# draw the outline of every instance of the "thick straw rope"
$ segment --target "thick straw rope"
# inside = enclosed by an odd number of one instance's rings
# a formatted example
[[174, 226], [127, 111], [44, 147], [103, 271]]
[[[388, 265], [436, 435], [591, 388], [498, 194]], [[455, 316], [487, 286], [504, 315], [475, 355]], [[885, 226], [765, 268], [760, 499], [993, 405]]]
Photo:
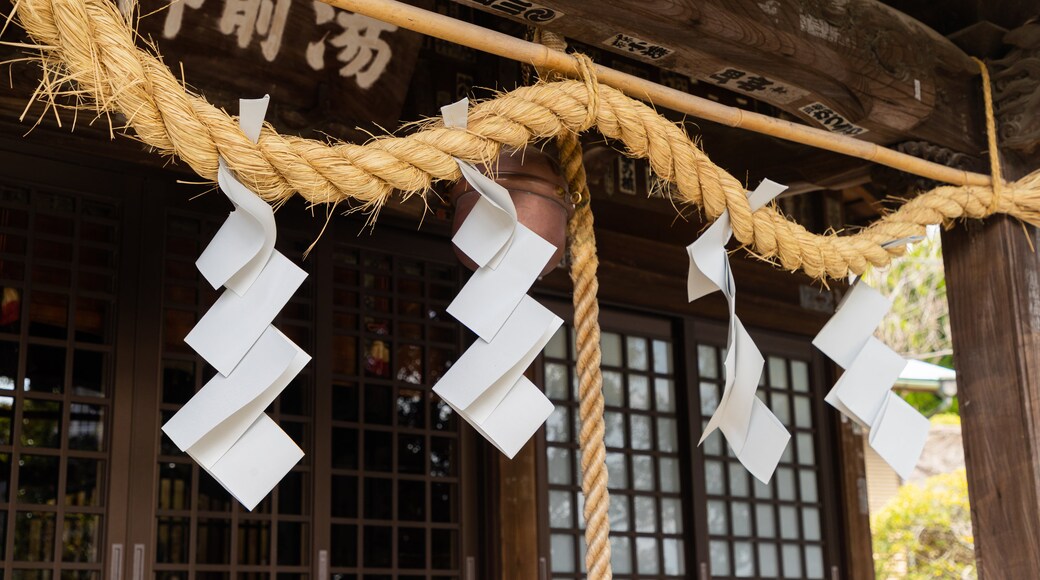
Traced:
[[[602, 383], [597, 269], [598, 260], [589, 193], [580, 142], [577, 133], [567, 132], [557, 136], [560, 162], [571, 194], [578, 202], [568, 224], [568, 239], [570, 259], [570, 275], [573, 285], [574, 321], [579, 400], [581, 468], [586, 549], [585, 561], [588, 577], [598, 580], [612, 579], [609, 510], [608, 472], [606, 464], [604, 410]], [[552, 49], [564, 51], [567, 44], [561, 35], [540, 30], [537, 40]], [[590, 86], [595, 87], [595, 76], [589, 58], [579, 55], [579, 62], [584, 72], [583, 77]], [[539, 70], [541, 78], [549, 78], [548, 72]], [[587, 93], [594, 98], [597, 92], [593, 89]], [[593, 111], [598, 107], [590, 106], [589, 111]]]
[[613, 88], [576, 81], [563, 81], [523, 87], [473, 106], [467, 131], [432, 124], [408, 137], [381, 137], [363, 145], [326, 143], [278, 134], [268, 125], [255, 146], [239, 129], [235, 119], [187, 91], [156, 55], [136, 47], [132, 25], [109, 0], [15, 0], [17, 19], [40, 47], [47, 85], [41, 94], [54, 95], [66, 80], [76, 83], [75, 95], [93, 99], [102, 112], [122, 114], [137, 137], [163, 154], [178, 156], [204, 178], [215, 179], [218, 155], [223, 157], [239, 178], [271, 203], [279, 204], [297, 192], [313, 203], [348, 203], [374, 212], [398, 189], [404, 196], [427, 191], [435, 180], [456, 180], [460, 176], [453, 156], [477, 163], [495, 157], [503, 145], [518, 148], [533, 140], [583, 131], [594, 126], [606, 137], [623, 141], [631, 155], [648, 159], [656, 175], [675, 184], [673, 201], [700, 206], [712, 220], [728, 209], [735, 237], [763, 259], [775, 258], [786, 270], [801, 270], [813, 277], [839, 277], [888, 264], [901, 248], [884, 249], [882, 243], [923, 233], [925, 226], [959, 218], [980, 218], [1001, 212], [1040, 226], [1040, 170], [1004, 187], [999, 197], [988, 187], [940, 187], [919, 196], [854, 235], [814, 235], [770, 206], [751, 213], [743, 184], [710, 161], [681, 128]]

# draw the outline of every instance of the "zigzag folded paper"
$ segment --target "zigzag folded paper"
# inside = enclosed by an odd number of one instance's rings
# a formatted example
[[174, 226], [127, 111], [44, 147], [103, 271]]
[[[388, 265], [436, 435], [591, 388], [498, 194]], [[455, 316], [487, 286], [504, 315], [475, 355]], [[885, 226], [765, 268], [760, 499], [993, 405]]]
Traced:
[[891, 302], [867, 284], [857, 281], [842, 300], [833, 316], [813, 340], [814, 346], [846, 370], [824, 399], [861, 426], [870, 430], [868, 443], [904, 479], [909, 478], [923, 450], [930, 424], [928, 420], [890, 389], [906, 365], [905, 359], [875, 338], [873, 332], [891, 307]]
[[[270, 323], [306, 278], [306, 273], [274, 249], [276, 232], [273, 210], [236, 179], [220, 159], [217, 183], [236, 207], [196, 263], [201, 273], [216, 288], [224, 284], [227, 288], [184, 340], [219, 372], [163, 426], [164, 433], [251, 511], [304, 455], [297, 445], [263, 412], [310, 360], [309, 356]], [[258, 137], [269, 99], [242, 100], [240, 121], [243, 131], [255, 142]]]
[[[464, 177], [481, 196], [453, 238], [453, 244], [480, 266], [449, 306], [448, 312], [477, 335], [478, 339], [454, 364], [434, 387], [434, 391], [461, 416], [503, 453], [512, 458], [552, 413], [553, 406], [546, 396], [522, 374], [562, 324], [562, 320], [526, 294], [555, 251], [555, 247], [518, 222], [516, 210], [508, 191], [468, 163], [456, 159]], [[445, 124], [452, 127], [466, 127], [468, 99], [441, 108]]]
[[[691, 301], [720, 290], [727, 299], [730, 321], [725, 362], [725, 386], [720, 402], [705, 428], [699, 444], [717, 429], [721, 430], [734, 453], [749, 472], [764, 483], [768, 483], [790, 438], [790, 434], [765, 404], [755, 396], [764, 365], [764, 358], [736, 314], [736, 289], [725, 246], [733, 235], [727, 210], [687, 248], [690, 259], [688, 279], [688, 300]], [[764, 180], [748, 197], [752, 212], [766, 204], [787, 188], [768, 180]]]

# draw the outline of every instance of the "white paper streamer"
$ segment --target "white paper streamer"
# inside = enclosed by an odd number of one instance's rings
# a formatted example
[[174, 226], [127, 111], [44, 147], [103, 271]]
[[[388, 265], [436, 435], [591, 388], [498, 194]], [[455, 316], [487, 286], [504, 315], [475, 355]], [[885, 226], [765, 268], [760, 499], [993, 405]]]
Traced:
[[[480, 266], [448, 308], [448, 312], [478, 335], [478, 339], [455, 363], [434, 387], [436, 393], [500, 451], [512, 459], [551, 414], [553, 406], [543, 393], [522, 374], [562, 324], [562, 320], [526, 294], [557, 248], [517, 222], [516, 210], [508, 191], [466, 162], [456, 159], [465, 178], [481, 196], [453, 238], [455, 245]], [[441, 108], [446, 126], [466, 128], [468, 99]]]
[[[297, 445], [263, 412], [310, 360], [309, 356], [270, 323], [302, 283], [307, 274], [274, 248], [276, 231], [272, 208], [233, 177], [221, 158], [217, 181], [235, 208], [196, 263], [201, 273], [215, 288], [224, 285], [227, 289], [184, 340], [219, 372], [163, 426], [163, 430], [180, 449], [186, 452], [248, 509], [252, 510], [304, 455]], [[269, 98], [240, 101], [240, 126], [253, 142], [258, 138]]]
[[[768, 483], [790, 438], [789, 433], [766, 405], [755, 396], [764, 365], [764, 358], [735, 313], [736, 289], [725, 247], [732, 235], [728, 211], [724, 212], [698, 239], [687, 247], [691, 262], [688, 277], [688, 299], [692, 301], [716, 291], [721, 291], [727, 300], [730, 320], [726, 357], [724, 361], [725, 377], [724, 391], [718, 406], [707, 424], [699, 444], [717, 429], [721, 430], [734, 453], [749, 472], [762, 482]], [[748, 197], [752, 212], [766, 204], [787, 188], [765, 179]]]
[[929, 421], [890, 389], [906, 365], [905, 359], [872, 336], [873, 332], [891, 307], [891, 302], [865, 283], [857, 281], [843, 299], [834, 315], [813, 340], [813, 345], [846, 370], [824, 399], [858, 424], [870, 430], [868, 443], [904, 479], [909, 478], [922, 452], [930, 426]]

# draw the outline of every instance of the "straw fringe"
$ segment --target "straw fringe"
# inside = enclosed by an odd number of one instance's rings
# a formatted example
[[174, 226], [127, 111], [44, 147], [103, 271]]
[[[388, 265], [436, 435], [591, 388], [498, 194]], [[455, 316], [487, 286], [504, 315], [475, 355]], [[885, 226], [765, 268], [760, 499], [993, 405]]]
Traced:
[[405, 137], [379, 137], [363, 145], [344, 143], [331, 144], [278, 134], [268, 124], [255, 145], [240, 132], [235, 119], [187, 90], [154, 52], [136, 46], [136, 32], [114, 4], [105, 0], [20, 0], [15, 7], [18, 21], [36, 42], [46, 75], [38, 97], [51, 105], [58, 95], [73, 94], [82, 102], [89, 97], [100, 115], [121, 115], [139, 139], [164, 155], [176, 155], [204, 178], [215, 180], [219, 156], [265, 200], [278, 206], [297, 192], [313, 204], [346, 203], [346, 207], [375, 212], [398, 190], [404, 195], [424, 195], [435, 181], [460, 178], [454, 157], [476, 162], [495, 157], [503, 146], [518, 148], [533, 140], [580, 132], [595, 126], [604, 136], [622, 141], [632, 156], [648, 159], [657, 176], [674, 184], [673, 201], [700, 206], [711, 220], [729, 210], [735, 237], [762, 258], [773, 259], [788, 270], [801, 270], [814, 278], [837, 278], [887, 264], [902, 249], [881, 247], [887, 241], [924, 233], [925, 225], [1003, 213], [1040, 227], [1040, 171], [1003, 186], [999, 197], [989, 187], [940, 187], [919, 196], [852, 236], [814, 235], [770, 206], [751, 213], [743, 184], [710, 161], [684, 130], [644, 105], [607, 86], [576, 81], [559, 81], [520, 88], [472, 106], [468, 131], [433, 125]]

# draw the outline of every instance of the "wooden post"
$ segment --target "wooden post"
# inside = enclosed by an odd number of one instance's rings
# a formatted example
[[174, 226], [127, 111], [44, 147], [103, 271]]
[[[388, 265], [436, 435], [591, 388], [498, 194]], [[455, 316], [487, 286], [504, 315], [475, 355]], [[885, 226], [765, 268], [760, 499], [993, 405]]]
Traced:
[[[967, 222], [943, 235], [944, 255], [963, 432], [976, 555], [980, 579], [1040, 578], [1040, 476], [1040, 256], [1032, 248], [1040, 245], [1038, 230], [1001, 215], [982, 222]], [[1004, 168], [1009, 180], [1021, 176], [1028, 167]]]
[[[964, 223], [943, 235], [943, 249], [960, 404], [975, 548], [980, 579], [1040, 578], [1040, 553], [1036, 549], [1040, 536], [1040, 253], [1040, 232], [1002, 215], [980, 222]], [[1008, 149], [1001, 151], [1005, 181], [1015, 180], [1040, 166], [1040, 126], [1032, 119], [1040, 76], [1036, 71], [1020, 72], [1020, 65], [1040, 57], [1040, 26], [1027, 24], [1003, 36], [1011, 50], [1000, 60], [992, 61], [995, 105], [1001, 143]]]

